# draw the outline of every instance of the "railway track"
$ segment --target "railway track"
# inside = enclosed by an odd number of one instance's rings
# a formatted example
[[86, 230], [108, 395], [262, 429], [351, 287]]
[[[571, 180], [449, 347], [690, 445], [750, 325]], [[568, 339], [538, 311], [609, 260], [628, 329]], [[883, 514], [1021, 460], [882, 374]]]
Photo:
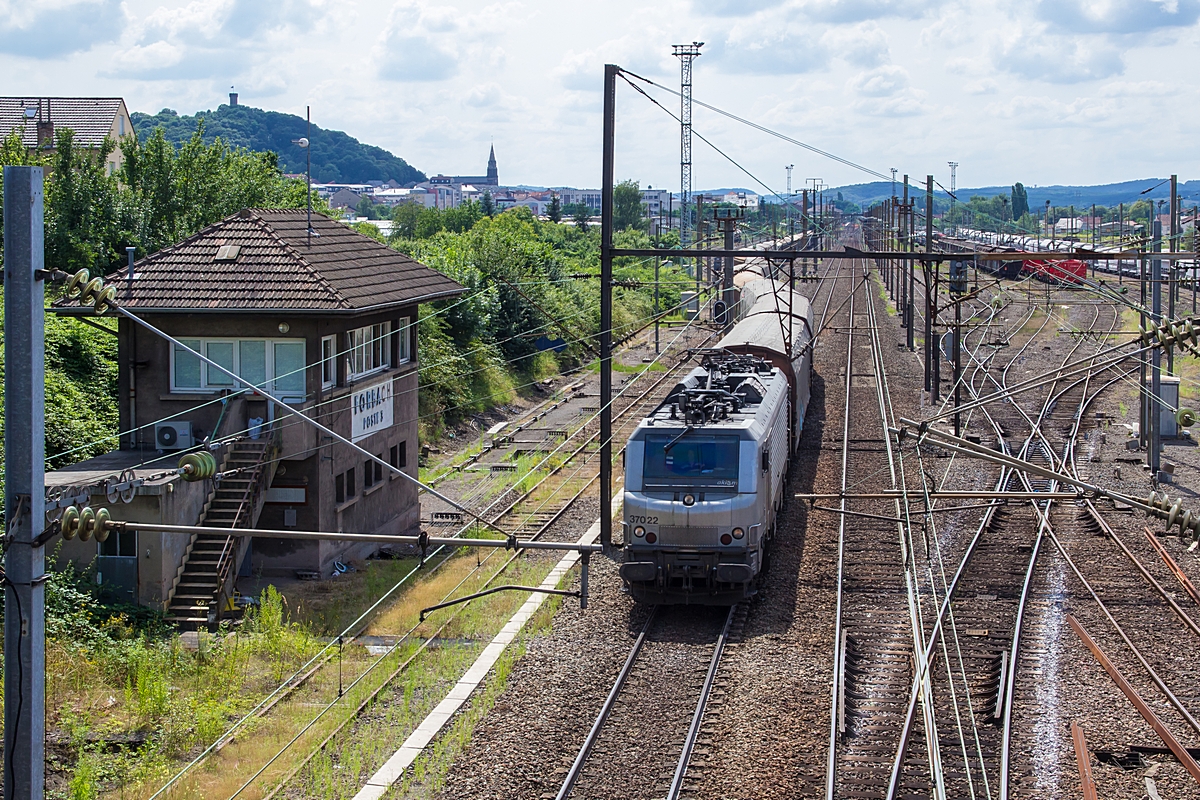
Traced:
[[738, 636], [747, 611], [743, 604], [726, 609], [701, 607], [654, 607], [644, 613], [645, 619], [630, 651], [557, 794], [556, 800], [578, 797], [632, 798], [663, 797], [672, 800], [686, 795], [688, 770], [718, 675], [726, 644]]

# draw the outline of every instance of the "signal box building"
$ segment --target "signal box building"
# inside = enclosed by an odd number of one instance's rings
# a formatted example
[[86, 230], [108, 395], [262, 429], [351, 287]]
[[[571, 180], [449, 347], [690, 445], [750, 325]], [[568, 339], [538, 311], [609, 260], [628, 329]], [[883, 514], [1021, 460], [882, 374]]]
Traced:
[[[417, 305], [460, 295], [464, 288], [437, 271], [321, 215], [313, 215], [311, 237], [304, 210], [245, 210], [147, 258], [109, 280], [124, 308], [239, 376], [236, 380], [207, 365], [189, 351], [124, 318], [118, 318], [120, 449], [47, 475], [47, 483], [63, 502], [89, 494], [92, 507], [107, 506], [115, 519], [232, 529], [230, 535], [115, 534], [106, 543], [66, 541], [60, 556], [82, 566], [97, 558], [98, 578], [128, 600], [165, 608], [182, 624], [210, 623], [227, 601], [236, 574], [330, 576], [334, 561], [367, 556], [372, 546], [237, 536], [238, 527], [410, 535], [418, 531], [419, 509], [416, 486], [301, 420], [313, 418], [410, 475], [416, 477], [418, 404]], [[210, 449], [222, 474], [219, 480], [186, 481], [174, 471], [181, 455], [198, 448]], [[278, 409], [255, 389], [267, 389], [287, 405]], [[77, 304], [60, 303], [58, 314], [80, 314]]]

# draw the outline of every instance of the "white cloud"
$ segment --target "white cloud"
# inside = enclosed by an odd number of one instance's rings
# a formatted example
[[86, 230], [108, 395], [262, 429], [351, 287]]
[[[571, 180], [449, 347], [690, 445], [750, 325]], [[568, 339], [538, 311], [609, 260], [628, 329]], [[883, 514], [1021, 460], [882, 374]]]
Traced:
[[1122, 51], [1108, 42], [1092, 37], [1061, 36], [1031, 32], [1019, 32], [1017, 36], [995, 56], [996, 66], [1015, 75], [1048, 82], [1068, 84], [1107, 78], [1121, 74], [1125, 67]]
[[1105, 125], [1114, 120], [1120, 111], [1117, 105], [1113, 100], [1098, 100], [1088, 97], [1079, 97], [1069, 102], [1043, 95], [1018, 95], [1004, 102], [996, 102], [987, 107], [988, 113], [1002, 119], [1013, 120], [1027, 128], [1051, 128]]
[[798, 5], [809, 18], [826, 22], [841, 23], [858, 22], [893, 17], [913, 19], [926, 15], [944, 5], [947, 0], [800, 0]]
[[1121, 34], [1137, 33], [1165, 28], [1181, 28], [1193, 26], [1200, 17], [1200, 0], [1034, 0], [1039, 17], [1062, 27], [1063, 31]]
[[886, 65], [872, 70], [859, 73], [850, 80], [848, 86], [859, 94], [871, 97], [886, 97], [891, 96], [908, 87], [909, 83], [908, 72], [903, 68], [896, 65]]
[[705, 15], [731, 17], [736, 16], [749, 16], [764, 10], [776, 7], [781, 4], [784, 0], [691, 0], [691, 8], [697, 15]]
[[394, 32], [385, 38], [374, 59], [378, 65], [378, 76], [391, 81], [435, 81], [446, 80], [459, 72], [459, 56], [439, 46], [431, 37], [407, 35]]
[[891, 57], [888, 36], [878, 24], [872, 21], [845, 27], [833, 27], [822, 34], [820, 42], [823, 49], [844, 59], [852, 65], [868, 68], [876, 67], [889, 61]]
[[964, 90], [970, 94], [975, 95], [987, 95], [996, 94], [999, 90], [997, 82], [991, 79], [981, 79], [983, 80], [973, 81], [964, 85]]
[[[661, 4], [621, 0], [582, 4], [495, 0], [9, 0], [0, 0], [0, 69], [8, 95], [124, 95], [132, 111], [171, 107], [184, 114], [217, 106], [234, 83], [243, 103], [300, 115], [311, 104], [314, 121], [393, 151], [427, 172], [476, 173], [494, 139], [506, 181], [548, 185], [595, 185], [598, 180], [602, 65], [613, 62], [675, 89], [680, 62], [670, 54], [672, 43], [706, 41], [694, 70], [695, 97], [882, 172], [890, 165], [923, 176], [953, 156], [977, 184], [1098, 182], [1178, 171], [1191, 160], [1198, 111], [1187, 70], [1196, 58], [1198, 0], [739, 0], [676, 0]], [[621, 83], [618, 90], [618, 171], [645, 184], [674, 185], [678, 180], [678, 124]], [[859, 173], [697, 107], [697, 128], [767, 183], [782, 185], [784, 163], [836, 186], [864, 179]], [[698, 141], [694, 155], [697, 188], [746, 185], [746, 177]], [[1129, 149], [1128, 142], [1142, 133], [1137, 120], [1165, 97], [1180, 98], [1155, 132], [1155, 147]], [[1063, 130], [1030, 148], [1030, 130]], [[679, 99], [651, 89], [674, 112]]]
[[1153, 80], [1145, 81], [1117, 81], [1106, 84], [1100, 88], [1100, 95], [1107, 97], [1135, 97], [1142, 98], [1167, 96], [1173, 92], [1172, 88], [1161, 82]]
[[51, 59], [89, 50], [95, 45], [115, 41], [122, 31], [125, 21], [119, 0], [76, 0], [72, 2], [0, 2], [0, 52], [40, 59]]

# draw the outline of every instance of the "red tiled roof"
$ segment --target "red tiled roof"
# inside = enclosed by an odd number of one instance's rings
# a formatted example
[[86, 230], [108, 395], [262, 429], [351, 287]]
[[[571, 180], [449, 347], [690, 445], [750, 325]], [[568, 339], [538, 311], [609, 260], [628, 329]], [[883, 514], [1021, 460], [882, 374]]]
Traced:
[[[183, 241], [135, 263], [132, 286], [125, 269], [107, 279], [117, 290], [117, 302], [130, 310], [169, 313], [283, 311], [353, 313], [455, 296], [465, 291], [458, 283], [413, 259], [320, 214], [314, 214], [312, 245], [307, 246], [305, 210], [242, 210]], [[219, 248], [235, 244], [239, 249], [234, 260], [216, 260]]]
[[[22, 129], [22, 143], [29, 148], [38, 146], [37, 123], [49, 121], [54, 124], [55, 130], [70, 128], [74, 133], [75, 142], [86, 147], [98, 147], [111, 131], [115, 119], [120, 111], [123, 102], [121, 98], [13, 97], [0, 97], [0, 137], [7, 137], [14, 129]], [[27, 119], [24, 112], [27, 107], [36, 110], [36, 116]]]

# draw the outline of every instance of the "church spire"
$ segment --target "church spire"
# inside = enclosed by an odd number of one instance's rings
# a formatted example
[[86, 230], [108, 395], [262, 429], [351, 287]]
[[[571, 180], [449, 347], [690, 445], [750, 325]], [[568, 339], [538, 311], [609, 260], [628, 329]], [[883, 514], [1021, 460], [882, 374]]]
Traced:
[[494, 145], [492, 145], [490, 151], [487, 169], [487, 185], [498, 185], [498, 170], [494, 150]]

